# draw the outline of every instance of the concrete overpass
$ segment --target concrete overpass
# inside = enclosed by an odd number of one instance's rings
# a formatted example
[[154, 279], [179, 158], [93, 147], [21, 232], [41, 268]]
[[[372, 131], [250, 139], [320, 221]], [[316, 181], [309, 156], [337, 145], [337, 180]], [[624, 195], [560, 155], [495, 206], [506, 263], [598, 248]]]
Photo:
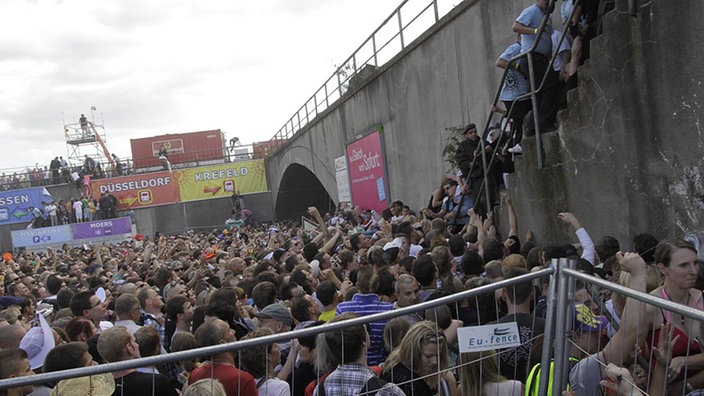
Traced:
[[[704, 206], [701, 172], [704, 141], [700, 119], [704, 88], [702, 84], [702, 33], [698, 23], [704, 2], [688, 1], [676, 4], [663, 0], [641, 2], [635, 16], [628, 14], [628, 0], [616, 0], [616, 9], [606, 16], [602, 35], [592, 42], [592, 59], [579, 70], [580, 87], [569, 94], [569, 108], [560, 114], [560, 130], [544, 136], [545, 167], [537, 169], [535, 139], [524, 139], [525, 155], [519, 159], [511, 184], [523, 230], [529, 225], [545, 241], [570, 241], [570, 231], [557, 221], [556, 212], [572, 210], [595, 237], [608, 233], [618, 238], [624, 247], [629, 247], [631, 235], [648, 230], [659, 237], [674, 237], [699, 227]], [[529, 0], [466, 0], [389, 62], [381, 66], [288, 140], [282, 150], [267, 160], [267, 170], [277, 219], [299, 214], [310, 204], [325, 207], [338, 200], [333, 160], [344, 154], [345, 143], [376, 127], [382, 127], [390, 196], [418, 208], [427, 204], [430, 193], [448, 169], [441, 154], [448, 136], [447, 129], [473, 122], [483, 126], [501, 74], [494, 60], [516, 38], [509, 27]], [[559, 13], [554, 13], [553, 24], [560, 25]]]

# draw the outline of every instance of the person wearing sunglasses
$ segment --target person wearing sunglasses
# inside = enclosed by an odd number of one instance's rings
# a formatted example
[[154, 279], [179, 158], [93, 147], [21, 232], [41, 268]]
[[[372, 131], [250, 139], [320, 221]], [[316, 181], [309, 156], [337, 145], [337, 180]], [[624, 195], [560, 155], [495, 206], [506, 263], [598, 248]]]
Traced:
[[107, 312], [106, 306], [94, 292], [90, 291], [84, 291], [78, 293], [71, 298], [69, 306], [74, 317], [85, 318], [91, 320], [98, 329], [100, 329], [100, 324]]

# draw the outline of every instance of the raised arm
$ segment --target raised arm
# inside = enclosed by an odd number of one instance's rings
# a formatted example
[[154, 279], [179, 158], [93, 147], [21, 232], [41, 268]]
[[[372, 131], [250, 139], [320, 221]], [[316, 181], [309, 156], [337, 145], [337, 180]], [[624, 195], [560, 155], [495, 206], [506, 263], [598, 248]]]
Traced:
[[319, 231], [323, 234], [323, 238], [326, 242], [330, 237], [327, 227], [319, 212], [317, 208], [313, 206], [312, 206], [307, 209], [308, 213], [309, 214], [315, 219], [318, 225]]
[[509, 223], [509, 231], [508, 235], [510, 236], [514, 235], [518, 236], [518, 224], [515, 209], [513, 205], [511, 195], [507, 192], [503, 192], [502, 195], [506, 203], [507, 207]]
[[672, 345], [676, 344], [680, 338], [679, 334], [671, 339], [672, 323], [666, 323], [662, 328], [659, 334], [657, 347], [653, 346], [652, 353], [656, 363], [652, 373], [651, 381], [649, 390], [651, 396], [659, 396], [666, 395], [667, 371], [672, 359]]
[[582, 247], [582, 258], [588, 261], [593, 265], [595, 265], [595, 261], [596, 253], [593, 241], [587, 232], [576, 217], [570, 212], [562, 212], [558, 214], [558, 218], [572, 227]]
[[320, 250], [325, 252], [330, 253], [332, 250], [336, 245], [338, 240], [342, 235], [342, 231], [339, 226], [340, 225], [337, 225], [336, 230], [332, 237], [327, 240]]
[[[646, 333], [649, 327], [641, 328], [646, 317], [646, 304], [637, 299], [627, 298], [626, 303], [621, 318], [621, 326], [615, 335], [611, 339], [604, 348], [602, 352], [605, 363], [613, 363], [618, 366], [622, 366], [624, 358], [630, 356], [637, 341], [637, 336], [641, 333]], [[645, 293], [647, 280], [646, 263], [637, 253], [626, 253], [618, 252], [616, 256], [623, 271], [625, 271], [631, 274], [629, 288]]]

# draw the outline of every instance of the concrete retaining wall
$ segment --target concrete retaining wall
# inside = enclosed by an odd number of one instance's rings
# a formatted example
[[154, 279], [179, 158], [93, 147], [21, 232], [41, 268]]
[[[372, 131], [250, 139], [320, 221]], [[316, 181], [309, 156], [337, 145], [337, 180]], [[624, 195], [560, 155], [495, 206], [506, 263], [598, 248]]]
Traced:
[[[702, 129], [699, 115], [703, 96], [701, 64], [702, 31], [696, 23], [704, 10], [704, 3], [691, 1], [676, 4], [662, 0], [644, 2], [635, 19], [627, 14], [627, 0], [617, 0], [617, 9], [608, 15], [603, 35], [593, 43], [591, 61], [580, 70], [580, 88], [570, 94], [569, 109], [562, 114], [559, 132], [545, 136], [546, 168], [537, 170], [534, 140], [526, 140], [512, 189], [521, 222], [521, 233], [530, 225], [541, 241], [564, 242], [576, 240], [569, 229], [557, 221], [556, 214], [564, 210], [574, 211], [595, 237], [609, 233], [618, 238], [626, 249], [633, 234], [647, 230], [659, 237], [675, 236], [699, 227], [704, 206], [702, 180]], [[447, 168], [441, 156], [447, 134], [444, 129], [473, 122], [483, 126], [501, 74], [493, 64], [503, 49], [515, 39], [509, 28], [518, 14], [529, 2], [508, 0], [466, 1], [403, 52], [291, 139], [286, 150], [266, 162], [274, 201], [284, 172], [292, 162], [312, 170], [335, 202], [337, 196], [333, 164], [334, 158], [343, 155], [345, 142], [379, 125], [383, 127], [391, 200], [399, 199], [416, 208], [423, 206]], [[559, 25], [557, 13], [553, 24]]]

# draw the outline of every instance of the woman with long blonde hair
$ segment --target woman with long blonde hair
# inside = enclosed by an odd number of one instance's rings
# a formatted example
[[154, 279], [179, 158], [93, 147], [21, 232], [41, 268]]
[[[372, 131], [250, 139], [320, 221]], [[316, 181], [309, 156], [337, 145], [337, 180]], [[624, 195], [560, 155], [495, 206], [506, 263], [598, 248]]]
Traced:
[[428, 321], [422, 321], [413, 325], [406, 334], [399, 345], [391, 353], [384, 364], [384, 370], [380, 378], [395, 383], [408, 395], [431, 395], [442, 394], [457, 395], [456, 378], [448, 368], [448, 357], [447, 342], [442, 331], [435, 323]]
[[499, 373], [498, 364], [498, 354], [493, 350], [479, 352], [467, 352], [460, 354], [460, 377], [461, 381], [460, 390], [460, 395], [465, 396], [523, 396], [523, 385], [520, 381], [508, 380]]

